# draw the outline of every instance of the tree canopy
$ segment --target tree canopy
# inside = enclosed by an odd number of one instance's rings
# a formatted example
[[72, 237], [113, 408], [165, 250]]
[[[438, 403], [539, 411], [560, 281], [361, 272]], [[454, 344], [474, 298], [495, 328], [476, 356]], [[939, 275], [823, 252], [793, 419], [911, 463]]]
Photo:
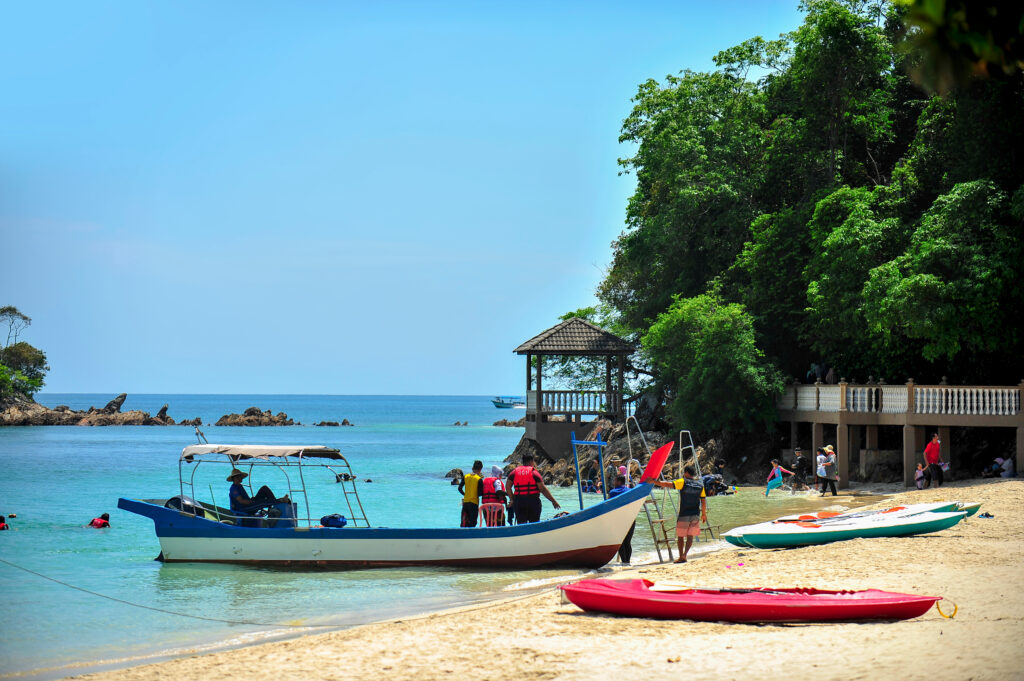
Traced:
[[30, 397], [43, 386], [46, 373], [49, 369], [45, 353], [26, 342], [17, 340], [21, 331], [31, 325], [31, 318], [23, 314], [14, 306], [0, 307], [0, 322], [8, 325], [7, 342], [0, 346], [0, 400], [12, 397], [17, 394]]
[[612, 263], [598, 290], [604, 321], [622, 335], [642, 340], [642, 352], [633, 363], [651, 368], [653, 381], [673, 399], [669, 412], [681, 426], [750, 430], [771, 417], [774, 400], [784, 381], [804, 376], [812, 362], [836, 367], [837, 375], [864, 381], [868, 376], [936, 382], [942, 377], [987, 384], [1014, 384], [1024, 377], [1024, 347], [1016, 315], [1024, 302], [1024, 86], [1021, 55], [1024, 9], [1005, 3], [886, 2], [881, 0], [806, 0], [804, 24], [773, 41], [757, 37], [715, 55], [716, 70], [681, 74], [640, 84], [619, 140], [634, 144], [635, 154], [620, 160], [624, 172], [636, 174], [636, 189], [626, 208], [626, 229], [613, 245]]

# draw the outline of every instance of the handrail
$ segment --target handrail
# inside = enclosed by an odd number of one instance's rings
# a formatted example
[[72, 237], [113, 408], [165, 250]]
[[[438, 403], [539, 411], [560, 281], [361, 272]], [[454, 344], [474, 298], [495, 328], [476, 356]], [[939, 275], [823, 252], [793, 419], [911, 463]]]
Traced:
[[779, 397], [775, 406], [781, 410], [828, 412], [848, 411], [858, 413], [953, 415], [980, 416], [1018, 416], [1022, 410], [1022, 386], [991, 386], [919, 385], [909, 382], [905, 384], [860, 384], [844, 383], [834, 384], [788, 385]]

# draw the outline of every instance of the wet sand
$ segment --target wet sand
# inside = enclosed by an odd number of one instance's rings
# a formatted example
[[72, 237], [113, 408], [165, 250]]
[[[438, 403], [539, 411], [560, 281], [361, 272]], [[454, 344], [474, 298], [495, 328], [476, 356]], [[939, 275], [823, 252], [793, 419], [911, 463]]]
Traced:
[[902, 622], [799, 625], [746, 625], [650, 620], [586, 614], [571, 604], [562, 604], [557, 590], [469, 608], [158, 663], [73, 678], [110, 681], [263, 678], [286, 680], [471, 678], [490, 681], [615, 679], [621, 681], [688, 677], [724, 679], [899, 679], [903, 680], [1024, 679], [1024, 568], [1024, 480], [964, 481], [929, 490], [899, 493], [883, 505], [949, 500], [980, 501], [993, 519], [973, 517], [941, 533], [904, 538], [859, 540], [787, 550], [728, 549], [706, 555], [687, 564], [647, 566], [616, 573], [616, 578], [640, 577], [716, 587], [801, 586], [842, 589], [873, 588], [941, 596], [960, 607], [955, 619], [944, 619], [934, 608], [920, 618]]

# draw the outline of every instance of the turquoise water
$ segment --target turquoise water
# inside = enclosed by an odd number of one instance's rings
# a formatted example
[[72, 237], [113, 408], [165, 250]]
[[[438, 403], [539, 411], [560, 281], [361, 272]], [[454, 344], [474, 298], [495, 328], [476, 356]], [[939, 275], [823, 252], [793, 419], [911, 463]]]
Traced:
[[[150, 656], [166, 651], [245, 642], [286, 632], [283, 623], [345, 626], [486, 599], [503, 590], [520, 588], [579, 573], [559, 569], [523, 572], [414, 568], [349, 571], [304, 571], [157, 562], [158, 545], [150, 520], [116, 509], [118, 497], [165, 498], [178, 493], [178, 461], [182, 447], [196, 442], [191, 427], [23, 427], [0, 429], [0, 514], [16, 513], [12, 531], [0, 534], [0, 558], [72, 585], [149, 607], [208, 618], [275, 625], [227, 624], [141, 609], [69, 588], [0, 563], [3, 591], [0, 618], [5, 624], [0, 641], [0, 674], [45, 670], [40, 676], [62, 676], [78, 670], [66, 666]], [[497, 410], [485, 396], [294, 396], [131, 395], [123, 408], [155, 412], [166, 402], [174, 419], [202, 417], [205, 423], [251, 406], [280, 411], [303, 423], [348, 418], [356, 427], [203, 427], [208, 440], [215, 443], [324, 444], [340, 447], [361, 480], [360, 498], [374, 526], [431, 527], [457, 526], [462, 500], [443, 475], [454, 467], [468, 468], [477, 457], [488, 467], [502, 463], [521, 437], [522, 429], [490, 426], [497, 418], [522, 416], [522, 410]], [[817, 500], [781, 495], [766, 499], [756, 490], [710, 500], [710, 516], [722, 529], [816, 506]], [[307, 478], [313, 515], [346, 511], [331, 477]], [[113, 396], [43, 394], [38, 400], [47, 406], [101, 407]], [[653, 544], [644, 522], [638, 524], [633, 563], [649, 559]], [[110, 512], [112, 528], [98, 531], [82, 526], [102, 512]], [[574, 488], [554, 490], [561, 504], [570, 510], [579, 506]], [[224, 503], [228, 483], [210, 478], [213, 492]], [[208, 488], [203, 483], [195, 496], [208, 500]], [[600, 501], [600, 495], [585, 495], [587, 505]], [[454, 421], [469, 421], [469, 427], [453, 427]], [[545, 518], [554, 512], [545, 501]]]

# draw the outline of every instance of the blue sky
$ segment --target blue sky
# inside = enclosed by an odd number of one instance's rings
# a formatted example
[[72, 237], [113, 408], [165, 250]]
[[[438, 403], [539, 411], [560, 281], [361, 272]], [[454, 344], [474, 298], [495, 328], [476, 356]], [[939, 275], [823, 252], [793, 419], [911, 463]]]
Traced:
[[619, 130], [639, 82], [685, 69], [709, 70], [713, 54], [754, 35], [773, 37], [800, 25], [796, 0], [639, 3], [611, 2], [42, 2], [0, 5], [0, 305], [13, 304], [34, 319], [24, 338], [46, 352], [50, 362], [48, 392], [415, 394], [522, 394], [524, 363], [513, 347], [555, 323], [563, 312], [591, 304], [634, 186], [631, 176], [618, 176]]

